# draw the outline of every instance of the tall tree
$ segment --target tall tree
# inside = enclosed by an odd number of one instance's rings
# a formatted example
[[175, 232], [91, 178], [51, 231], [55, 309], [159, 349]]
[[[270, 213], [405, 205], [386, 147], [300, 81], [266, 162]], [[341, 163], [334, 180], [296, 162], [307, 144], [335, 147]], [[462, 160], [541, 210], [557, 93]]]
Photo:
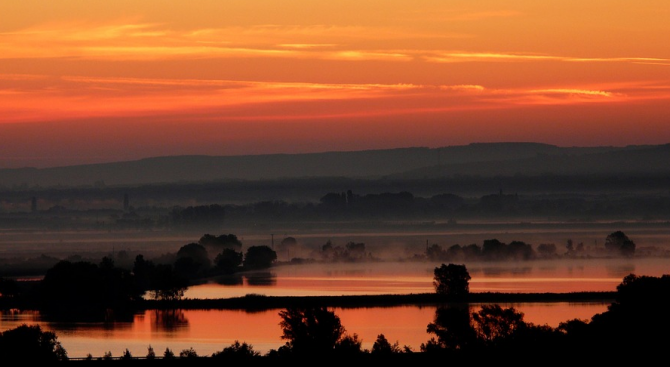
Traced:
[[48, 331], [42, 331], [40, 325], [33, 325], [29, 326], [24, 324], [14, 328], [0, 333], [0, 357], [2, 361], [10, 365], [22, 363], [31, 364], [37, 362], [44, 363], [68, 360], [67, 352], [61, 345], [55, 333]]
[[437, 293], [443, 295], [456, 299], [461, 299], [465, 297], [469, 294], [469, 282], [471, 278], [467, 270], [465, 265], [450, 264], [447, 265], [443, 264], [441, 266], [434, 269], [434, 279], [433, 284]]
[[260, 246], [252, 246], [248, 248], [246, 253], [244, 257], [243, 264], [245, 268], [252, 269], [260, 269], [267, 268], [271, 267], [274, 262], [277, 258], [276, 252], [269, 247], [264, 245]]
[[616, 231], [608, 235], [605, 240], [605, 247], [610, 253], [614, 253], [626, 257], [632, 257], [635, 252], [636, 245], [624, 232], [620, 231]]
[[422, 346], [422, 349], [428, 349], [434, 347], [439, 349], [460, 350], [472, 345], [476, 338], [475, 330], [472, 326], [470, 312], [468, 306], [462, 307], [455, 306], [451, 307], [437, 307], [433, 322], [429, 323], [427, 327], [427, 332], [435, 335], [438, 339], [433, 339], [426, 345]]
[[331, 353], [334, 349], [337, 343], [345, 333], [345, 329], [342, 325], [340, 319], [334, 312], [329, 310], [325, 307], [309, 307], [305, 308], [291, 307], [279, 312], [281, 320], [279, 325], [282, 329], [282, 339], [287, 340], [286, 345], [289, 349], [296, 354], [303, 355], [321, 355]]
[[490, 305], [482, 305], [480, 311], [473, 313], [472, 318], [473, 325], [479, 341], [490, 347], [495, 347], [499, 346], [503, 343], [510, 341], [514, 334], [526, 326], [523, 319], [524, 314], [518, 311], [513, 307], [507, 308], [503, 308], [498, 304], [492, 304]]

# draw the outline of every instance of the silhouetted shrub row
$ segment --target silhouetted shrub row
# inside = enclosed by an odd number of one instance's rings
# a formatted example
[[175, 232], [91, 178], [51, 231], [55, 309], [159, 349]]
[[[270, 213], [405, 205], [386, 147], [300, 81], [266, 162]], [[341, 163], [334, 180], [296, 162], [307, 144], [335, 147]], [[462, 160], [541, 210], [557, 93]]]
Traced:
[[[419, 351], [389, 341], [380, 333], [371, 350], [362, 349], [362, 343], [357, 334], [348, 332], [333, 311], [324, 306], [302, 307], [290, 307], [280, 311], [283, 346], [262, 355], [254, 350], [252, 345], [238, 341], [211, 356], [201, 357], [192, 348], [183, 350], [178, 357], [167, 348], [161, 360], [221, 361], [251, 364], [317, 361], [363, 362], [392, 357], [396, 361], [423, 361], [448, 359], [452, 361], [473, 362], [512, 360], [518, 363], [536, 363], [538, 358], [566, 362], [574, 358], [584, 361], [589, 358], [603, 360], [616, 357], [616, 352], [635, 357], [639, 361], [645, 358], [657, 358], [664, 356], [670, 337], [665, 331], [670, 327], [667, 296], [670, 292], [670, 275], [655, 277], [630, 274], [617, 287], [616, 299], [605, 312], [593, 316], [590, 320], [573, 319], [560, 323], [557, 328], [525, 322], [524, 315], [513, 307], [504, 308], [497, 304], [483, 305], [477, 312], [470, 312], [467, 302], [446, 303], [437, 309], [433, 321], [427, 325], [427, 332], [432, 335], [427, 342], [422, 344]], [[24, 325], [0, 334], [0, 359], [18, 361], [68, 361], [67, 353], [58, 342], [55, 334], [43, 331], [37, 326]], [[150, 347], [144, 360], [157, 358]], [[119, 360], [132, 360], [130, 353], [126, 352]], [[112, 360], [109, 352], [100, 359]], [[462, 278], [460, 268], [453, 271]]]

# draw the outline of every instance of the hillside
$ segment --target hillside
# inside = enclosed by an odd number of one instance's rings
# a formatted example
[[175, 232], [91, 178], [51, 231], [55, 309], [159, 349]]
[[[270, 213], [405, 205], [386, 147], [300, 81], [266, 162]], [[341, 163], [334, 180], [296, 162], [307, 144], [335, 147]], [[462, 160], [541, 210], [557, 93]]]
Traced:
[[595, 175], [623, 176], [632, 175], [662, 175], [670, 172], [670, 145], [661, 145], [657, 146], [630, 146], [616, 149], [592, 150], [579, 151], [559, 148], [550, 153], [539, 153], [535, 156], [509, 159], [492, 154], [486, 159], [464, 163], [458, 162], [423, 167], [387, 176], [390, 179], [407, 179], [464, 176], [479, 176], [484, 177], [524, 175], [528, 176], [547, 175], [567, 175], [572, 176]]
[[[564, 173], [589, 172], [597, 167], [601, 171], [618, 169], [623, 162], [639, 171], [643, 168], [650, 170], [665, 169], [670, 150], [667, 146], [618, 147], [559, 147], [551, 145], [534, 143], [477, 143], [467, 145], [436, 148], [421, 147], [363, 151], [233, 156], [170, 156], [149, 158], [133, 161], [45, 168], [0, 169], [0, 186], [48, 186], [117, 185], [134, 185], [158, 183], [219, 181], [228, 180], [262, 180], [319, 177], [378, 178], [386, 176], [395, 177], [420, 177], [447, 174], [463, 174], [484, 175], [526, 173], [555, 171]], [[640, 164], [653, 161], [653, 165]]]

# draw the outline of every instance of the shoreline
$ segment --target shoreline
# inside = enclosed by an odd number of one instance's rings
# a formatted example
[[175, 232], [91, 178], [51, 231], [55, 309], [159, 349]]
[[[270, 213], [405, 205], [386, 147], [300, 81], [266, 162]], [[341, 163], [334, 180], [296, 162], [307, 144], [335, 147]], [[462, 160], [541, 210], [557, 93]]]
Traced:
[[[506, 293], [494, 292], [470, 293], [466, 298], [454, 299], [434, 293], [371, 295], [313, 296], [267, 296], [255, 294], [250, 294], [240, 297], [209, 299], [151, 300], [142, 300], [129, 304], [133, 310], [199, 309], [219, 309], [257, 311], [295, 307], [327, 307], [350, 308], [379, 307], [414, 306], [465, 303], [519, 303], [548, 302], [590, 302], [611, 303], [615, 300], [617, 292], [601, 292], [592, 291], [588, 292], [552, 293]], [[37, 304], [26, 299], [0, 298], [0, 310], [39, 310]]]
[[561, 293], [508, 293], [487, 292], [483, 293], [471, 293], [467, 298], [456, 300], [434, 293], [427, 293], [400, 295], [393, 294], [383, 295], [353, 295], [331, 296], [268, 296], [252, 294], [241, 297], [214, 299], [184, 299], [176, 301], [144, 300], [136, 304], [142, 309], [226, 309], [255, 310], [280, 309], [290, 307], [333, 307], [348, 308], [371, 307], [389, 307], [419, 305], [434, 305], [454, 303], [520, 303], [543, 302], [595, 302], [610, 303], [615, 300], [616, 292], [583, 292]]

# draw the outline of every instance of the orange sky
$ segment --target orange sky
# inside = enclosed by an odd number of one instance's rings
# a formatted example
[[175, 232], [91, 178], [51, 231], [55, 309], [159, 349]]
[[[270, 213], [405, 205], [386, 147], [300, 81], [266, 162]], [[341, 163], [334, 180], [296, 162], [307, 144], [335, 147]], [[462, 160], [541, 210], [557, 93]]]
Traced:
[[0, 168], [30, 166], [41, 167], [122, 160], [170, 154], [209, 154], [216, 155], [306, 152], [420, 146], [434, 147], [492, 141], [534, 141], [566, 146], [648, 144], [670, 143], [670, 3], [666, 0], [612, 1], [599, 0], [547, 2], [532, 0], [501, 1], [297, 0], [201, 0], [194, 2], [163, 0], [32, 0], [0, 2]]

